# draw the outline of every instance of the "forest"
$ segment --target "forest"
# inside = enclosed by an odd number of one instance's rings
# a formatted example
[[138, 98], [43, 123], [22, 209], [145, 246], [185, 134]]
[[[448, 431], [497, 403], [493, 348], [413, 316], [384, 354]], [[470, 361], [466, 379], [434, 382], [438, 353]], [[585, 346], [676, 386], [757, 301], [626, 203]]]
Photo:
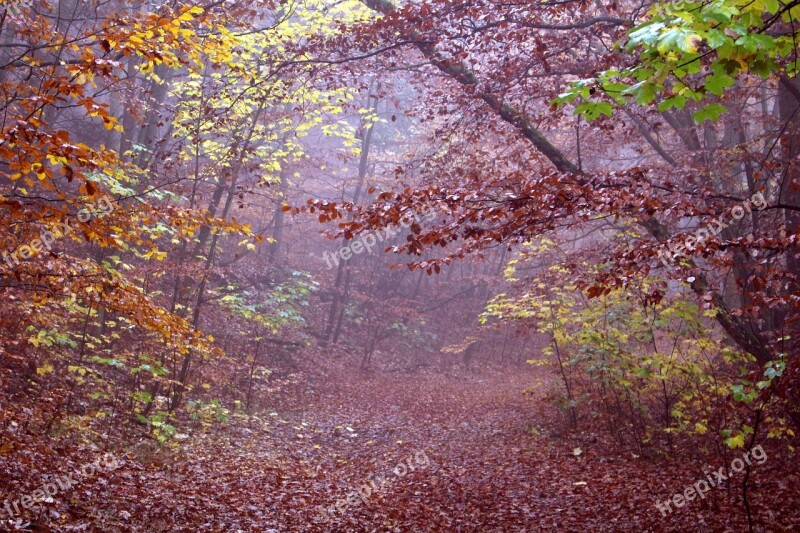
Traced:
[[0, 532], [539, 532], [769, 532], [800, 531], [800, 4], [798, 0], [0, 0]]

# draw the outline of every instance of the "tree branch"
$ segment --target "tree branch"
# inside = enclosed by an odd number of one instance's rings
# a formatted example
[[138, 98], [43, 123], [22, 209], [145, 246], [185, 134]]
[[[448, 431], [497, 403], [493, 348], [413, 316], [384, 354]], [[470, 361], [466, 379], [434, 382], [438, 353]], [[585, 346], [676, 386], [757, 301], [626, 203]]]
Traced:
[[[503, 103], [497, 96], [480, 90], [480, 80], [476, 74], [467, 67], [453, 60], [442, 58], [435, 48], [435, 43], [431, 43], [418, 31], [410, 29], [404, 37], [414, 42], [416, 46], [437, 68], [463, 85], [475, 89], [475, 95], [480, 98], [506, 122], [514, 127], [543, 155], [549, 160], [558, 171], [571, 174], [579, 185], [586, 186], [591, 182], [577, 167], [536, 128], [525, 113], [508, 104]], [[716, 319], [725, 331], [742, 347], [754, 355], [761, 364], [772, 359], [766, 340], [761, 332], [752, 327], [745, 317], [735, 316], [719, 292], [713, 289], [704, 274], [697, 272], [691, 286], [694, 292], [702, 297], [710, 293], [714, 305], [718, 308]], [[638, 221], [659, 243], [666, 243], [670, 237], [669, 232], [661, 222], [653, 216], [648, 216]], [[389, 0], [361, 0], [367, 7], [385, 15], [391, 15], [399, 12], [398, 8]]]

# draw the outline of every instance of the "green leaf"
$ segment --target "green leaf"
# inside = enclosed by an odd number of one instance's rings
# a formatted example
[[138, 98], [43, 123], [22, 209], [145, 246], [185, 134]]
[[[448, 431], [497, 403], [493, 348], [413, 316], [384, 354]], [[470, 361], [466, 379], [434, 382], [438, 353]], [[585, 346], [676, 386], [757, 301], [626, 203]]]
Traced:
[[735, 85], [735, 80], [721, 71], [706, 78], [704, 86], [707, 91], [717, 96], [721, 96], [726, 88]]
[[777, 68], [774, 64], [768, 61], [759, 59], [751, 63], [750, 68], [751, 72], [761, 77], [762, 79], [766, 79], [770, 77], [773, 71], [773, 70]]
[[636, 102], [641, 105], [646, 105], [650, 103], [654, 100], [657, 93], [657, 88], [655, 84], [647, 81], [643, 81], [632, 86], [623, 93], [626, 94], [630, 94], [634, 95]]
[[706, 106], [693, 114], [693, 118], [698, 124], [702, 124], [707, 120], [714, 122], [718, 120], [721, 114], [727, 111], [726, 107], [720, 104], [713, 103]]
[[777, 13], [780, 8], [780, 4], [779, 0], [763, 0], [764, 7], [766, 11], [773, 15]]
[[663, 112], [672, 108], [682, 109], [684, 108], [688, 98], [685, 94], [671, 97], [659, 103], [658, 108], [659, 112]]
[[685, 35], [685, 30], [677, 28], [672, 28], [665, 31], [659, 36], [658, 43], [656, 47], [657, 51], [661, 54], [664, 55], [672, 49], [677, 49], [680, 41], [682, 41]]
[[597, 112], [606, 116], [611, 117], [613, 113], [612, 105], [608, 102], [599, 102], [596, 107]]
[[581, 115], [588, 121], [594, 121], [601, 113], [611, 118], [613, 111], [612, 105], [608, 102], [584, 102], [575, 108], [573, 115]]
[[733, 385], [730, 387], [733, 394], [735, 400], [748, 404], [755, 400], [758, 396], [758, 392], [754, 390], [749, 392], [745, 392], [743, 385], [739, 384], [737, 385]]
[[152, 400], [152, 395], [145, 391], [138, 391], [133, 393], [132, 393], [131, 397], [135, 400], [145, 403], [150, 403]]
[[103, 364], [115, 367], [123, 367], [124, 365], [123, 363], [115, 359], [111, 358], [103, 358], [94, 356], [88, 360], [93, 363]]
[[775, 49], [775, 42], [773, 38], [768, 36], [755, 34], [749, 34], [739, 37], [735, 42], [735, 44], [742, 47], [747, 51], [752, 53], [762, 49], [770, 51]]
[[712, 29], [707, 32], [707, 43], [709, 47], [716, 50], [726, 44], [732, 43], [732, 39], [723, 32], [717, 29]]
[[641, 45], [651, 45], [659, 40], [659, 32], [666, 26], [661, 22], [655, 22], [649, 21], [636, 28], [631, 29], [628, 36], [628, 45], [631, 49]]
[[621, 92], [629, 88], [629, 86], [623, 83], [617, 82], [604, 82], [602, 86], [604, 91], [609, 92]]

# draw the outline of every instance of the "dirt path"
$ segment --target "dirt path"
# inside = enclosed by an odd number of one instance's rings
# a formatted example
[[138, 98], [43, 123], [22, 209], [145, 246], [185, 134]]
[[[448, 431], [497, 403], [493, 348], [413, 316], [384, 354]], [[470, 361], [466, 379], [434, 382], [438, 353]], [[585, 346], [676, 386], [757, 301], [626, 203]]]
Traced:
[[[541, 396], [544, 389], [534, 376], [473, 376], [450, 379], [434, 376], [354, 378], [341, 383], [336, 393], [322, 397], [304, 413], [277, 413], [229, 427], [222, 441], [219, 434], [193, 434], [178, 459], [166, 463], [156, 455], [150, 465], [142, 456], [118, 471], [103, 489], [108, 492], [105, 516], [90, 520], [98, 531], [374, 531], [508, 532], [549, 530], [566, 531], [740, 531], [741, 517], [734, 513], [720, 519], [719, 497], [707, 498], [662, 519], [653, 504], [658, 495], [669, 496], [694, 480], [691, 467], [688, 475], [638, 459], [601, 452], [591, 436], [563, 438], [549, 432], [554, 427]], [[521, 393], [532, 384], [534, 393], [528, 398]]]

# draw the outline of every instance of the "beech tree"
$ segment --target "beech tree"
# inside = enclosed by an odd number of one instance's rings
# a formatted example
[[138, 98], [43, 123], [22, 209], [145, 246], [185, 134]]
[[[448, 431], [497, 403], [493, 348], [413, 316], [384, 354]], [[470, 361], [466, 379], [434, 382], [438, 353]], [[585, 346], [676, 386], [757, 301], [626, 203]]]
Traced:
[[[424, 3], [397, 8], [389, 2], [366, 2], [384, 17], [368, 33], [389, 41], [383, 47], [395, 53], [398, 44], [415, 47], [431, 66], [449, 77], [448, 96], [470, 106], [477, 101], [506, 125], [504, 132], [529, 142], [536, 165], [519, 164], [504, 175], [475, 162], [467, 186], [460, 183], [382, 193], [375, 204], [360, 210], [356, 222], [342, 224], [345, 235], [395, 222], [407, 206], [434, 205], [449, 216], [448, 224], [419, 231], [396, 251], [415, 253], [438, 245], [450, 250], [441, 257], [412, 264], [437, 273], [443, 264], [498, 243], [521, 243], [559, 227], [588, 228], [598, 219], [632, 220], [647, 233], [624, 241], [606, 257], [609, 267], [578, 283], [593, 297], [628, 284], [634, 272], [662, 270], [658, 257], [686, 239], [684, 251], [664, 274], [689, 285], [729, 336], [763, 366], [787, 357], [795, 368], [791, 339], [795, 321], [794, 246], [797, 231], [790, 183], [794, 175], [793, 62], [792, 4], [750, 5], [721, 2], [706, 4], [655, 5], [633, 29], [640, 12], [616, 4], [600, 17], [584, 17], [584, 3], [532, 6], [501, 6], [490, 2], [474, 4]], [[640, 135], [653, 148], [654, 156], [638, 165], [613, 170], [588, 166], [586, 137], [560, 149], [537, 124], [536, 107], [526, 100], [527, 93], [545, 91], [538, 107], [552, 100], [556, 106], [575, 105], [573, 114], [594, 121], [586, 126], [603, 132], [620, 130], [611, 120], [614, 106], [623, 105], [631, 122], [623, 123], [624, 135]], [[685, 147], [672, 153], [653, 136], [645, 121], [669, 125]], [[695, 244], [687, 240], [705, 221], [720, 217], [729, 221], [733, 211], [733, 223], [722, 223]], [[531, 61], [521, 65], [508, 49], [539, 43]], [[738, 112], [727, 121], [721, 103], [704, 103], [703, 99], [729, 98], [739, 102]], [[759, 120], [745, 128], [742, 118], [753, 110], [747, 99], [755, 93], [763, 102], [752, 111]], [[621, 38], [630, 51], [618, 48], [607, 54], [590, 52]], [[570, 44], [558, 46], [543, 39], [554, 39], [559, 30], [571, 31]], [[563, 137], [565, 121], [560, 113], [552, 123], [554, 137]], [[596, 66], [616, 63], [635, 66], [606, 70], [592, 79]], [[627, 101], [648, 107], [661, 91], [665, 94], [657, 109], [632, 107]], [[316, 204], [311, 207], [329, 213], [353, 207]], [[666, 284], [652, 288], [652, 299], [662, 299]], [[578, 42], [585, 42], [586, 61], [575, 51]], [[726, 287], [726, 272], [735, 275], [735, 287]], [[764, 198], [765, 204], [754, 207], [752, 198]], [[572, 162], [583, 148], [582, 163]], [[446, 98], [441, 88], [431, 98]], [[757, 139], [759, 149], [750, 148], [751, 139]], [[702, 157], [681, 161], [702, 151]]]

